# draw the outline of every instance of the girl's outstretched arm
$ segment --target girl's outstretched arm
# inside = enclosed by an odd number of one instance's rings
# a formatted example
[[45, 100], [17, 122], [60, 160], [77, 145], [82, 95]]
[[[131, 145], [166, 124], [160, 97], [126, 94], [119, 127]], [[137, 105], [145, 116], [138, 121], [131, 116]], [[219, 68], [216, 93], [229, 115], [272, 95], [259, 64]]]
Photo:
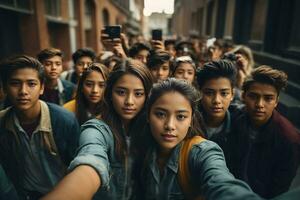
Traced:
[[92, 198], [100, 186], [101, 184], [101, 180], [98, 174], [95, 169], [87, 165], [81, 165], [77, 167], [71, 172], [63, 178], [53, 190], [41, 199], [42, 200], [63, 200], [67, 199], [78, 200], [88, 200], [92, 199]]

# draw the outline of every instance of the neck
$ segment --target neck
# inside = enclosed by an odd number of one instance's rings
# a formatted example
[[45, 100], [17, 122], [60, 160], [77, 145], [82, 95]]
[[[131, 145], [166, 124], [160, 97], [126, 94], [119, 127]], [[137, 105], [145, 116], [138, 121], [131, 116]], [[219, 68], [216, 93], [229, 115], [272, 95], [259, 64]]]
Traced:
[[41, 111], [41, 106], [39, 101], [36, 106], [33, 108], [24, 112], [25, 111], [20, 111], [16, 110], [16, 114], [21, 124], [30, 124], [37, 121], [40, 117]]
[[209, 127], [216, 128], [214, 127], [219, 127], [223, 122], [225, 118], [225, 115], [223, 118], [219, 118], [211, 117], [207, 116], [207, 120], [205, 120], [206, 125]]
[[46, 87], [50, 89], [54, 89], [57, 85], [58, 84], [58, 80], [56, 79], [49, 79], [51, 80], [46, 80], [46, 84], [45, 82]]

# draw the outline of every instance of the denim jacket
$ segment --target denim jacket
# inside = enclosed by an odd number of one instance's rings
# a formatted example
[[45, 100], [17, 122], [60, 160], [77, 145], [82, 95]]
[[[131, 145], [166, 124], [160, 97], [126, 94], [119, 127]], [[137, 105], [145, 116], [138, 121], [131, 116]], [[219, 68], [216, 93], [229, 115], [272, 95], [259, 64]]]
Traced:
[[116, 158], [114, 144], [114, 138], [109, 126], [102, 121], [97, 119], [93, 119], [88, 121], [84, 124], [82, 126], [81, 134], [79, 142], [79, 148], [77, 152], [77, 155], [70, 165], [68, 170], [72, 170], [80, 165], [88, 165], [92, 167], [96, 170], [99, 175], [101, 179], [101, 186], [98, 191], [94, 197], [94, 199], [103, 199], [107, 200], [114, 199], [122, 200], [125, 199], [129, 199], [131, 195], [130, 188], [131, 190], [131, 179], [130, 173], [131, 167], [129, 162], [122, 163]]
[[[32, 136], [37, 147], [39, 147], [36, 153], [42, 166], [42, 170], [53, 187], [58, 182], [61, 177], [55, 172], [62, 171], [63, 174], [67, 165], [68, 166], [73, 157], [78, 144], [79, 130], [79, 126], [74, 115], [58, 106], [53, 104], [40, 101], [42, 109], [41, 110], [41, 118], [38, 128], [38, 134]], [[18, 192], [20, 197], [24, 197], [25, 194], [23, 182], [25, 174], [24, 168], [25, 158], [25, 148], [21, 133], [17, 127], [14, 117], [14, 108], [10, 107], [0, 112], [0, 157], [4, 170], [15, 186]]]
[[[203, 194], [206, 200], [239, 200], [243, 199], [247, 200], [262, 199], [251, 191], [250, 187], [242, 181], [235, 179], [231, 173], [228, 170], [226, 166], [223, 153], [219, 146], [213, 142], [208, 140], [193, 146], [189, 155], [189, 167], [193, 184], [198, 185], [199, 190], [199, 194]], [[185, 199], [178, 180], [178, 161], [181, 144], [179, 144], [174, 149], [165, 167], [164, 172], [161, 178], [158, 167], [156, 163], [156, 150], [152, 149], [146, 171], [146, 184], [145, 199], [150, 200], [158, 200]]]

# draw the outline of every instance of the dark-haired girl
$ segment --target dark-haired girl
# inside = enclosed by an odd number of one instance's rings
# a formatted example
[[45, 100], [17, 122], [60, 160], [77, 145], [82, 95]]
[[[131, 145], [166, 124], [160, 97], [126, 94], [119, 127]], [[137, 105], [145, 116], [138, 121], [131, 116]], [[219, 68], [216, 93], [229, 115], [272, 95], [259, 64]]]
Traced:
[[148, 101], [147, 114], [149, 125], [150, 137], [146, 139], [148, 144], [152, 142], [145, 157], [144, 168], [141, 179], [144, 186], [145, 195], [144, 199], [168, 200], [169, 199], [195, 199], [201, 195], [206, 199], [228, 199], [232, 200], [237, 199], [261, 199], [257, 195], [252, 192], [248, 185], [234, 178], [227, 169], [223, 153], [219, 146], [212, 141], [204, 140], [193, 145], [188, 154], [187, 164], [190, 176], [189, 185], [196, 189], [190, 193], [183, 191], [182, 182], [179, 181], [179, 157], [183, 143], [191, 139], [200, 134], [197, 111], [197, 104], [199, 97], [195, 88], [181, 80], [177, 80], [173, 78], [154, 85]]
[[64, 108], [76, 114], [76, 116], [80, 124], [82, 124], [92, 117], [99, 117], [101, 113], [103, 103], [102, 99], [108, 74], [108, 70], [107, 67], [99, 63], [94, 63], [83, 71], [82, 75], [79, 80], [75, 99], [65, 104]]
[[146, 120], [141, 120], [146, 99], [152, 86], [152, 77], [150, 72], [141, 62], [132, 60], [127, 60], [116, 65], [108, 78], [104, 98], [105, 105], [101, 120], [97, 119], [92, 119], [83, 124], [79, 145], [78, 153], [74, 160], [70, 163], [69, 170], [71, 171], [45, 199], [91, 199], [94, 195], [94, 199], [129, 199], [134, 193], [132, 187], [134, 187], [131, 174], [134, 158], [133, 153], [135, 149], [131, 142], [135, 136], [134, 130], [139, 134], [142, 126]]

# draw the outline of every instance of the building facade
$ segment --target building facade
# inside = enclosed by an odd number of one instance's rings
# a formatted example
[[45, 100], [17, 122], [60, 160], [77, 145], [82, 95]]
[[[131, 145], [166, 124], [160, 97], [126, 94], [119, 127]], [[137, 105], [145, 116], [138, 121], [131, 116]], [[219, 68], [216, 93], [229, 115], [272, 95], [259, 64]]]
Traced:
[[15, 54], [26, 54], [34, 56], [42, 49], [49, 47], [61, 48], [65, 54], [65, 60], [70, 60], [72, 54], [76, 49], [84, 47], [89, 47], [93, 49], [97, 52], [101, 51], [100, 33], [102, 28], [106, 25], [113, 25], [120, 24], [126, 33], [132, 33], [131, 27], [135, 26], [135, 33], [139, 33], [142, 31], [143, 15], [136, 17], [131, 17], [132, 13], [142, 13], [144, 4], [142, 0], [51, 0], [2, 0], [0, 3], [0, 59]]
[[231, 38], [236, 44], [245, 44], [252, 48], [257, 65], [266, 64], [278, 69], [284, 70], [289, 75], [289, 82], [286, 90], [281, 97], [281, 103], [279, 107], [283, 112], [287, 116], [300, 128], [300, 118], [297, 117], [300, 110], [300, 33], [300, 1], [294, 0], [233, 0], [174, 0], [174, 14], [172, 24], [172, 31], [178, 35], [187, 36], [192, 33], [197, 33], [201, 37]]

